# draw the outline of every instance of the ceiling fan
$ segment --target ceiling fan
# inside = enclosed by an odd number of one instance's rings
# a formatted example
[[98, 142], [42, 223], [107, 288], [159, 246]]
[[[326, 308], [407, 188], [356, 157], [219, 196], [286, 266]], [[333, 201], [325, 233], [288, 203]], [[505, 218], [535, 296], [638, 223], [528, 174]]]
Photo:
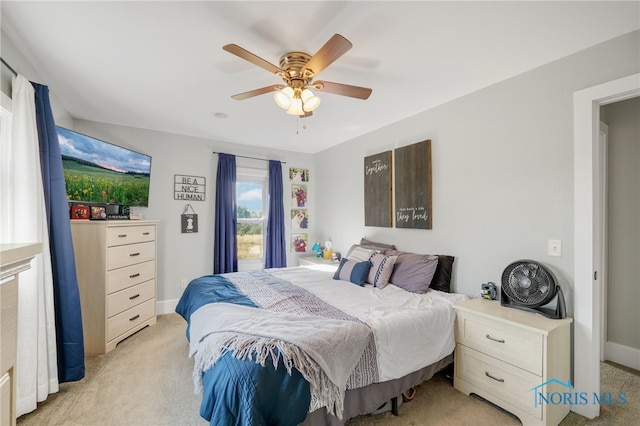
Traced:
[[281, 78], [287, 84], [276, 84], [230, 96], [234, 99], [242, 100], [274, 91], [276, 103], [290, 114], [305, 117], [312, 115], [312, 111], [319, 105], [320, 100], [310, 89], [366, 100], [372, 94], [372, 89], [344, 84], [319, 80], [312, 81], [315, 77], [352, 47], [352, 43], [339, 34], [335, 34], [312, 56], [302, 52], [290, 52], [280, 56], [279, 67], [265, 60], [235, 44], [229, 44], [222, 46], [224, 50], [265, 69]]

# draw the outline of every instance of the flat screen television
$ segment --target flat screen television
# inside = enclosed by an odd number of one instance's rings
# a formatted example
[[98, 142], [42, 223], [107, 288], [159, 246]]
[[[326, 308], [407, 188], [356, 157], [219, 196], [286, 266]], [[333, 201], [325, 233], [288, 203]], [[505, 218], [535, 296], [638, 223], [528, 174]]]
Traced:
[[113, 204], [131, 206], [148, 206], [151, 165], [151, 157], [147, 155], [109, 143], [62, 127], [56, 126], [62, 159], [67, 196], [68, 202]]

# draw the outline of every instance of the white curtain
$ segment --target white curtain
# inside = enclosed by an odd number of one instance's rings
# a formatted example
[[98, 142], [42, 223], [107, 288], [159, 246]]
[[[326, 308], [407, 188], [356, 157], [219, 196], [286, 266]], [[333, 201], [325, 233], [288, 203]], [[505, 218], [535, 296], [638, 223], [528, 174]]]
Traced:
[[1, 213], [0, 243], [19, 243], [42, 242], [42, 253], [32, 261], [31, 268], [20, 275], [19, 286], [18, 321], [17, 387], [17, 416], [36, 410], [37, 402], [45, 400], [50, 393], [57, 392], [59, 387], [57, 367], [53, 288], [48, 232], [40, 162], [40, 155], [35, 110], [34, 88], [25, 77], [19, 75], [13, 80], [12, 103], [12, 114], [8, 120], [3, 119], [0, 135], [1, 173], [0, 185]]

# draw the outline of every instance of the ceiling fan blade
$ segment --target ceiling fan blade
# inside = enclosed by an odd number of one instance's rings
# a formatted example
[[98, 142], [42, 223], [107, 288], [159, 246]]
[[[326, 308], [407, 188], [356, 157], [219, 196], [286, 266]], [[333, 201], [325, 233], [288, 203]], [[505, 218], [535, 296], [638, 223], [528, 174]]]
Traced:
[[272, 85], [257, 89], [230, 96], [234, 99], [238, 100], [242, 100], [267, 93], [283, 89], [284, 85], [280, 84]]
[[313, 75], [317, 75], [346, 52], [352, 47], [352, 43], [342, 36], [338, 34], [334, 34], [311, 58], [305, 67], [305, 69], [312, 71]]
[[372, 93], [372, 89], [368, 88], [337, 83], [325, 81], [314, 81], [311, 85], [320, 91], [356, 98], [364, 100], [368, 99], [371, 93]]
[[241, 47], [235, 44], [228, 44], [222, 47], [224, 50], [237, 56], [245, 60], [263, 68], [272, 73], [276, 74], [283, 73], [283, 70], [269, 62], [263, 59]]

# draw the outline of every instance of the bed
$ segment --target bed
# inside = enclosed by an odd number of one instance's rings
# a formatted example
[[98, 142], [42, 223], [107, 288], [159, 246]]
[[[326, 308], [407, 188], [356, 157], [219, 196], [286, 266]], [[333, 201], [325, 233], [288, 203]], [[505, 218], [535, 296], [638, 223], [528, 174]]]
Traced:
[[449, 292], [453, 257], [420, 255], [398, 251], [394, 248], [355, 244], [349, 251], [335, 272], [312, 267], [293, 267], [204, 276], [194, 280], [188, 285], [175, 310], [187, 321], [186, 337], [189, 342], [189, 356], [194, 358], [194, 389], [202, 394], [200, 415], [214, 425], [298, 425], [343, 425], [349, 418], [372, 412], [386, 402], [426, 380], [453, 362], [455, 304], [467, 296]]

